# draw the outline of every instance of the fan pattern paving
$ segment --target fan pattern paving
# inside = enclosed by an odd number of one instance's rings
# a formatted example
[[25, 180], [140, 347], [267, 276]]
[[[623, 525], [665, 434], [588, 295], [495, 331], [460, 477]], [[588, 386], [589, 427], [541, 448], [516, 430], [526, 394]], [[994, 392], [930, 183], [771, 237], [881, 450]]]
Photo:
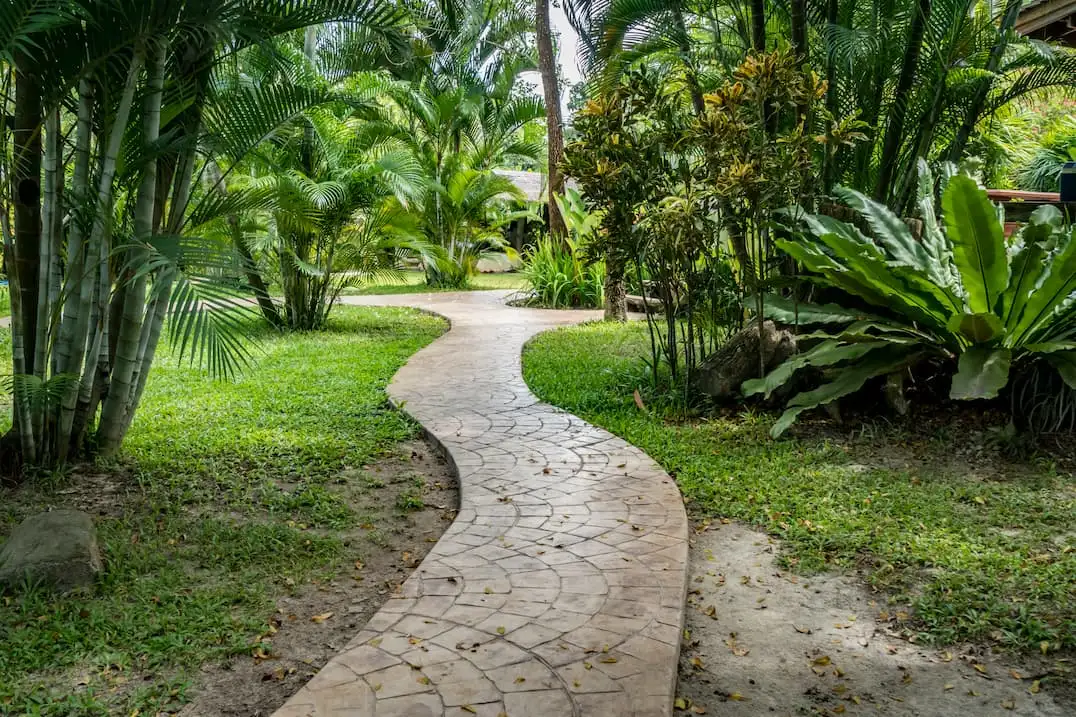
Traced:
[[503, 291], [355, 298], [348, 303], [412, 305], [441, 314], [453, 322], [450, 332], [414, 357], [394, 378], [389, 394], [441, 444], [460, 473], [461, 508], [456, 519], [419, 567], [343, 650], [282, 708], [274, 717], [414, 717], [475, 714], [491, 717], [658, 717], [671, 714], [686, 585], [687, 521], [680, 494], [671, 478], [640, 450], [572, 415], [538, 401], [523, 383], [519, 356], [526, 340], [543, 329], [596, 316], [591, 312], [557, 312], [508, 308]]

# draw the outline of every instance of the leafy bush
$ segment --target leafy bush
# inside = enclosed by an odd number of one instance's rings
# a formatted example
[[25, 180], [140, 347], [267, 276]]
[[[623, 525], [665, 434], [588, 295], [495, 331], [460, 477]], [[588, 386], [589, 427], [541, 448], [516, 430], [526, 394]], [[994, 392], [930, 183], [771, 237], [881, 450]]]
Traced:
[[855, 392], [873, 377], [893, 377], [897, 383], [907, 370], [926, 360], [957, 363], [949, 396], [954, 399], [994, 399], [1009, 383], [1010, 373], [1046, 364], [1070, 387], [1076, 388], [1076, 228], [1064, 226], [1059, 211], [1049, 205], [1038, 210], [1007, 247], [999, 212], [973, 180], [961, 174], [950, 179], [942, 197], [943, 221], [938, 220], [934, 206], [933, 180], [923, 164], [921, 171], [919, 208], [923, 224], [922, 240], [916, 240], [906, 223], [882, 205], [853, 190], [841, 190], [841, 195], [871, 229], [873, 241], [853, 226], [822, 215], [808, 219], [809, 235], [800, 240], [780, 239], [776, 244], [810, 272], [806, 278], [820, 286], [837, 288], [873, 308], [869, 311], [837, 305], [811, 305], [772, 300], [768, 313], [777, 320], [824, 327], [804, 338], [819, 340], [812, 349], [794, 356], [762, 379], [745, 382], [744, 394], [769, 394], [807, 367], [824, 370], [827, 380], [821, 387], [795, 395], [771, 433], [779, 436], [802, 412]]
[[587, 263], [583, 258], [577, 242], [568, 236], [562, 242], [549, 237], [541, 237], [531, 249], [525, 251], [521, 273], [532, 289], [531, 303], [551, 308], [600, 308], [603, 300], [605, 267], [603, 262]]
[[568, 233], [562, 242], [545, 236], [524, 253], [524, 262], [521, 272], [532, 290], [531, 303], [552, 308], [601, 308], [604, 296], [605, 265], [603, 261], [588, 262], [583, 250], [595, 237], [601, 224], [602, 212], [588, 212], [581, 194], [573, 188], [567, 188], [563, 196], [554, 196], [564, 221]]
[[1076, 160], [1076, 121], [1070, 118], [1048, 137], [1025, 165], [1017, 172], [1016, 181], [1021, 190], [1049, 192], [1059, 192], [1061, 170], [1065, 163]]

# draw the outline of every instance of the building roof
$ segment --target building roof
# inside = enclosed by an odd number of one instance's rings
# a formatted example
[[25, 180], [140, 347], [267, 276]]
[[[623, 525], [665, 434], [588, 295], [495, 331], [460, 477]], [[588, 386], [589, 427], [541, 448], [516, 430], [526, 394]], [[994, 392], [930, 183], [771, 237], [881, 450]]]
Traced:
[[1018, 33], [1034, 37], [1038, 39], [1058, 41], [1072, 46], [1076, 44], [1076, 0], [1027, 0], [1020, 12], [1015, 28]]
[[[522, 191], [528, 201], [545, 203], [547, 199], [547, 178], [544, 173], [514, 170], [496, 169], [494, 173], [510, 180]], [[568, 187], [577, 188], [576, 181], [569, 179], [565, 182]]]

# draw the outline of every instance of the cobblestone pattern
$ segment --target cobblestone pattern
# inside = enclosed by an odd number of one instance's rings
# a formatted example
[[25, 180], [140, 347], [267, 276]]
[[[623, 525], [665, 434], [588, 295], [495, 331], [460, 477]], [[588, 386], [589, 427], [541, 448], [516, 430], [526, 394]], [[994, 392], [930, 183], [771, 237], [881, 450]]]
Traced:
[[461, 507], [457, 518], [423, 562], [354, 639], [278, 712], [275, 717], [418, 717], [473, 714], [488, 717], [659, 717], [671, 714], [686, 585], [687, 523], [681, 497], [671, 478], [641, 451], [572, 415], [537, 401], [522, 380], [520, 358], [523, 343], [540, 330], [593, 317], [592, 313], [525, 310], [504, 306], [504, 292], [352, 298], [349, 303], [413, 305], [441, 314], [452, 322], [452, 331], [413, 357], [394, 379], [389, 394], [442, 444], [459, 471]]

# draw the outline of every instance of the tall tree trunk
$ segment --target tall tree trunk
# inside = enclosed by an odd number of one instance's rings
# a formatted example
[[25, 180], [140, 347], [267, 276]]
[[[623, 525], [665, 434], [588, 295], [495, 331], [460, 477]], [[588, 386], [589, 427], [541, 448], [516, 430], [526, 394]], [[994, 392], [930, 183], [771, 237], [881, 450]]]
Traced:
[[752, 34], [751, 41], [753, 49], [759, 52], [765, 52], [767, 44], [766, 31], [766, 21], [765, 0], [750, 0], [752, 28]]
[[37, 332], [39, 281], [39, 268], [42, 237], [41, 194], [42, 146], [42, 90], [33, 70], [31, 58], [21, 53], [16, 58], [16, 82], [13, 142], [13, 183], [15, 226], [14, 267], [18, 275], [18, 289], [20, 296], [22, 342], [25, 353], [23, 369], [25, 373], [35, 373], [34, 361], [37, 348], [34, 342]]
[[[146, 320], [146, 292], [149, 278], [146, 274], [138, 273], [127, 278], [128, 285], [120, 307], [114, 366], [108, 395], [102, 408], [99, 436], [101, 453], [106, 456], [113, 455], [118, 449], [129, 420], [128, 415], [132, 407], [143, 325]], [[152, 151], [159, 137], [167, 42], [162, 38], [156, 38], [148, 49], [151, 59], [147, 62], [146, 83], [144, 99], [142, 143], [146, 149]], [[127, 271], [136, 272], [145, 259], [146, 250], [141, 246], [152, 238], [154, 213], [156, 198], [158, 161], [155, 157], [144, 166], [137, 196], [134, 217], [134, 229], [136, 245], [127, 252], [132, 266]]]
[[553, 47], [550, 27], [549, 0], [537, 0], [536, 13], [537, 20], [536, 29], [539, 63], [542, 78], [546, 110], [548, 161], [547, 165], [549, 230], [551, 236], [557, 239], [563, 238], [566, 232], [565, 224], [555, 197], [563, 195], [564, 187], [564, 180], [560, 165], [564, 149], [560, 96], [556, 63]]
[[883, 202], [888, 200], [900, 160], [900, 148], [904, 135], [906, 114], [916, 75], [919, 57], [925, 31], [931, 11], [931, 0], [917, 0], [917, 7], [909, 28], [902, 65], [895, 90], [888, 125], [884, 139], [881, 155], [881, 165], [878, 180], [874, 194], [876, 200]]
[[[958, 162], [985, 107], [992, 82], [992, 78], [984, 78], [979, 87], [948, 152], [949, 161]], [[990, 51], [985, 68], [989, 74], [996, 73], [1008, 44], [1009, 36], [1016, 23], [1023, 5], [1023, 0], [1009, 0], [1002, 17], [997, 38]]]

